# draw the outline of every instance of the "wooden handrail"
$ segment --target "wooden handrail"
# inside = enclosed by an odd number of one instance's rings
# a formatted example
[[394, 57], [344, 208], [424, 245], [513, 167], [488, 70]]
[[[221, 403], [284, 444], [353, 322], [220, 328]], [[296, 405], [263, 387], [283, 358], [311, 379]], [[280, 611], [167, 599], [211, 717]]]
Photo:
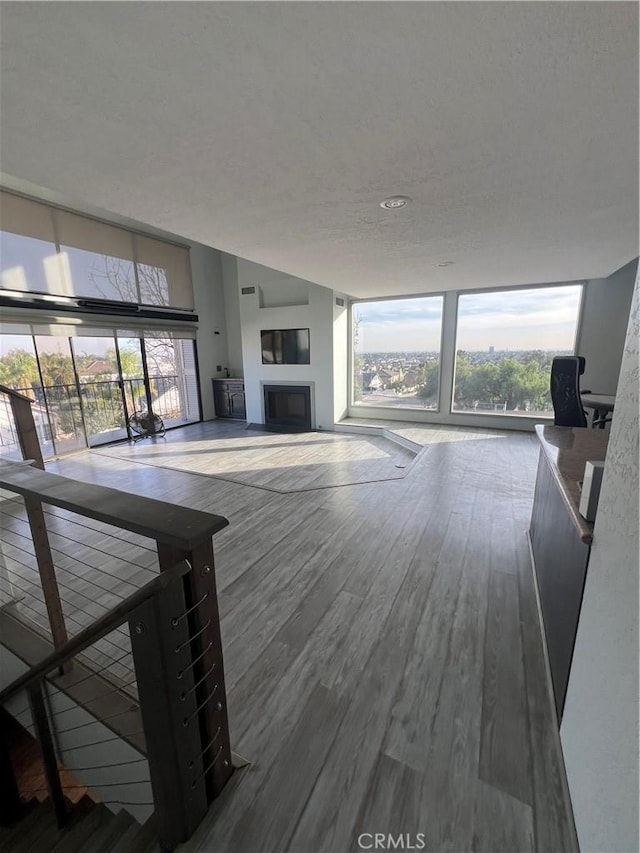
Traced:
[[[44, 502], [155, 540], [158, 553], [160, 575], [69, 641], [61, 641], [55, 651], [0, 692], [0, 703], [24, 688], [42, 682], [49, 672], [69, 664], [72, 658], [127, 620], [129, 626], [155, 804], [159, 808], [158, 827], [164, 848], [171, 849], [191, 835], [206, 812], [207, 804], [220, 793], [233, 772], [231, 754], [212, 536], [229, 524], [227, 518], [106, 487], [77, 481], [32, 467], [26, 462], [0, 461], [0, 486], [23, 496], [29, 515], [41, 577], [54, 572], [44, 518], [35, 518], [34, 510]], [[167, 662], [176, 663], [175, 652], [182, 651], [185, 680], [181, 682]], [[193, 756], [190, 767], [182, 760], [186, 754]], [[172, 617], [179, 612], [185, 614], [175, 625]]]
[[29, 687], [52, 671], [61, 667], [68, 661], [105, 636], [124, 622], [132, 611], [155, 596], [158, 591], [167, 587], [169, 583], [186, 574], [192, 569], [188, 561], [183, 560], [160, 574], [70, 640], [61, 648], [56, 650], [15, 680], [0, 692], [0, 703], [5, 701], [18, 691]]
[[30, 499], [53, 505], [152, 539], [178, 549], [188, 551], [228, 525], [228, 520], [224, 517], [150, 498], [135, 495], [108, 487], [76, 481], [63, 476], [36, 469], [19, 462], [0, 461], [0, 486]]

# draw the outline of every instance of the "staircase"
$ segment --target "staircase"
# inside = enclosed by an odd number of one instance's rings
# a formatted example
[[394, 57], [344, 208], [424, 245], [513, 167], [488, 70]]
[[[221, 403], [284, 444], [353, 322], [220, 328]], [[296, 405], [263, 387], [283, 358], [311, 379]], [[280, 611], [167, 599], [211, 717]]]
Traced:
[[98, 804], [85, 797], [75, 808], [67, 824], [60, 829], [57, 823], [55, 811], [50, 801], [30, 804], [22, 818], [9, 828], [0, 828], [0, 853], [30, 853], [34, 851], [41, 853], [111, 853], [153, 853], [160, 850], [156, 829], [151, 818], [141, 827], [125, 809], [115, 814], [102, 804]]
[[[43, 640], [12, 611], [14, 595], [0, 614], [0, 644], [9, 666], [0, 681], [0, 705], [38, 741], [42, 765], [37, 774], [28, 773], [31, 788], [21, 795], [31, 806], [24, 812], [4, 725], [0, 727], [0, 815], [9, 828], [0, 829], [0, 851], [73, 853], [170, 851], [192, 836], [233, 773], [213, 553], [212, 536], [229, 523], [220, 516], [56, 475], [24, 462], [0, 461], [0, 488], [23, 498], [43, 599], [38, 599], [36, 583], [30, 583], [31, 609], [39, 616], [45, 609], [51, 633], [42, 652]], [[54, 556], [47, 529], [47, 518], [58, 529], [68, 515], [95, 523], [104, 555], [109, 552], [101, 526], [106, 525], [153, 542], [159, 573], [126, 597], [116, 596], [114, 606], [97, 608], [87, 592], [83, 597], [90, 603], [63, 608]], [[36, 805], [31, 799], [44, 791], [50, 796], [46, 803]], [[113, 537], [120, 550], [128, 538]], [[64, 516], [43, 509], [43, 505], [64, 512]], [[81, 623], [75, 612], [90, 617]], [[23, 645], [14, 649], [19, 634]]]

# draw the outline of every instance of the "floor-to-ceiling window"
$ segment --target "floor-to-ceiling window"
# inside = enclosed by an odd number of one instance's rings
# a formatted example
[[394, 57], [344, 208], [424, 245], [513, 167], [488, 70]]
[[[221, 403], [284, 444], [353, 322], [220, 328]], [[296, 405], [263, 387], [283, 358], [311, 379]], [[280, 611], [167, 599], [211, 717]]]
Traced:
[[[12, 389], [19, 391], [33, 401], [32, 408], [36, 430], [43, 453], [47, 457], [54, 454], [53, 434], [42, 388], [42, 382], [33, 337], [25, 334], [4, 335], [0, 343], [0, 384]], [[3, 456], [21, 458], [18, 441], [9, 400], [3, 396], [0, 400], [0, 451]]]
[[[162, 418], [166, 427], [184, 425], [199, 420], [199, 403], [195, 361], [194, 341], [152, 332], [135, 337], [130, 332], [107, 334], [102, 335], [65, 337], [53, 335], [3, 335], [0, 339], [0, 384], [21, 392], [33, 400], [34, 419], [45, 457], [103, 444], [128, 437], [127, 418], [150, 410]], [[17, 456], [17, 438], [7, 400], [0, 403], [0, 444], [4, 455]]]
[[36, 399], [46, 406], [56, 454], [78, 450], [87, 446], [87, 433], [82, 411], [82, 406], [71, 347], [71, 340], [67, 337], [38, 335], [33, 338], [40, 371], [41, 381], [40, 389], [35, 387]]
[[126, 413], [115, 336], [105, 336], [103, 337], [76, 337], [71, 340], [86, 435], [89, 446], [94, 446], [127, 437], [126, 422]]
[[352, 308], [352, 401], [355, 406], [368, 406], [389, 408], [438, 409], [438, 399], [443, 302], [442, 296], [429, 296], [356, 302]]
[[192, 342], [169, 337], [162, 333], [144, 336], [144, 345], [147, 367], [153, 400], [153, 411], [162, 417], [166, 425], [171, 426], [185, 421], [198, 419], [198, 399], [194, 351]]
[[582, 290], [582, 285], [559, 286], [460, 294], [458, 301], [455, 376], [452, 412], [485, 413], [548, 417], [554, 415], [549, 392], [551, 362], [555, 355], [573, 355]]
[[[14, 194], [1, 191], [2, 227], [0, 234], [0, 289], [3, 300], [2, 335], [0, 339], [0, 383], [26, 394], [33, 400], [33, 412], [45, 457], [128, 437], [128, 417], [150, 411], [160, 416], [168, 427], [194, 422], [201, 418], [196, 363], [192, 285], [188, 248]], [[3, 453], [16, 454], [16, 436], [7, 402], [0, 402], [0, 439]]]

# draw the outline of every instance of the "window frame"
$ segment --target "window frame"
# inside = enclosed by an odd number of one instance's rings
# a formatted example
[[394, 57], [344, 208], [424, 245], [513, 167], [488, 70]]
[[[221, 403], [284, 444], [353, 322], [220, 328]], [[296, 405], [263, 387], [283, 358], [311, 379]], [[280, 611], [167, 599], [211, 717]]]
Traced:
[[[455, 304], [455, 319], [453, 345], [452, 379], [449, 397], [448, 413], [453, 416], [462, 415], [473, 417], [486, 416], [504, 419], [506, 414], [486, 412], [471, 412], [454, 410], [454, 404], [456, 381], [456, 357], [458, 350], [459, 318], [460, 296], [496, 293], [510, 293], [520, 291], [542, 290], [557, 289], [563, 287], [579, 287], [580, 289], [574, 334], [571, 350], [575, 357], [583, 312], [586, 280], [580, 280], [571, 282], [558, 282], [535, 285], [499, 286], [501, 287], [457, 290]], [[535, 415], [536, 420], [551, 420], [553, 416]]]
[[442, 312], [440, 326], [437, 405], [435, 409], [424, 410], [416, 408], [397, 406], [391, 406], [387, 407], [371, 405], [361, 407], [374, 409], [384, 412], [390, 409], [394, 411], [422, 411], [439, 414], [441, 410], [442, 398], [442, 372], [445, 320], [445, 290], [436, 292], [374, 297], [358, 299], [349, 299], [348, 306], [348, 336], [347, 340], [348, 352], [348, 409], [353, 409], [356, 405], [354, 398], [354, 377], [355, 355], [353, 345], [353, 307], [357, 305], [375, 302], [397, 301], [401, 300], [438, 297], [442, 298]]
[[[347, 337], [348, 357], [347, 362], [348, 416], [374, 419], [387, 411], [390, 420], [398, 420], [397, 412], [404, 413], [406, 419], [417, 422], [459, 425], [473, 425], [474, 420], [485, 420], [495, 428], [530, 428], [530, 424], [536, 421], [549, 421], [551, 417], [502, 414], [491, 412], [462, 412], [454, 410], [456, 355], [458, 342], [459, 296], [486, 293], [503, 293], [532, 290], [541, 290], [572, 286], [580, 288], [576, 322], [571, 352], [576, 353], [582, 329], [587, 279], [576, 280], [485, 287], [442, 290], [430, 292], [361, 298], [350, 298], [348, 302], [348, 333]], [[443, 300], [440, 342], [438, 409], [418, 409], [397, 407], [355, 406], [354, 398], [353, 308], [359, 304], [413, 298], [440, 296]], [[447, 387], [443, 386], [443, 375], [451, 380]], [[375, 415], [367, 414], [366, 410], [375, 411]]]

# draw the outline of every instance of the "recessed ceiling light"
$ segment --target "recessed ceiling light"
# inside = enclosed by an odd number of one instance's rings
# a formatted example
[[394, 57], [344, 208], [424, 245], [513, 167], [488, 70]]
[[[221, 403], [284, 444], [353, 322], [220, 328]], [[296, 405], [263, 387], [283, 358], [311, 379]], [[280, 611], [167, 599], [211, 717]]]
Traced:
[[454, 264], [455, 262], [451, 260], [445, 260], [447, 261], [443, 261], [436, 264], [437, 267], [442, 268], [448, 267]]
[[403, 196], [393, 196], [395, 197], [390, 197], [380, 202], [380, 206], [384, 209], [389, 210], [394, 210], [404, 208], [411, 200], [410, 198]]

